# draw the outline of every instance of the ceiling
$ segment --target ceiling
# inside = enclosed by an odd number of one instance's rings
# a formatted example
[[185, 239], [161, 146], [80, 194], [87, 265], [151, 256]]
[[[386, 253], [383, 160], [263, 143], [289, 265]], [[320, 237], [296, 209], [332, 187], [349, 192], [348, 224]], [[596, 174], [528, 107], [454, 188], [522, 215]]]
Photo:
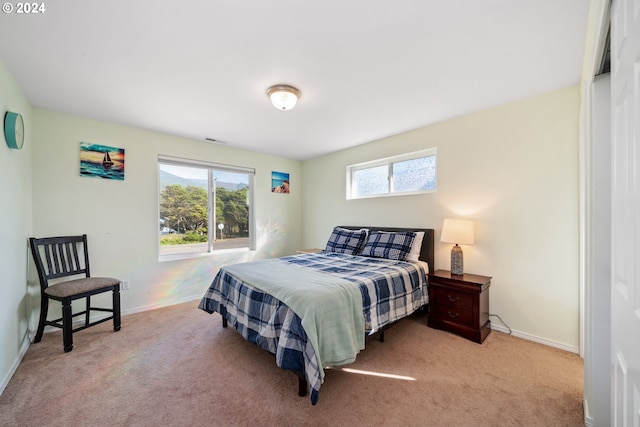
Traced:
[[[233, 147], [304, 160], [508, 102], [579, 83], [588, 9], [587, 0], [270, 0], [110, 0], [69, 0], [46, 2], [44, 14], [0, 13], [0, 56], [33, 106], [200, 140], [211, 138]], [[303, 93], [297, 107], [289, 111], [279, 111], [271, 105], [265, 89], [279, 83], [294, 85]]]

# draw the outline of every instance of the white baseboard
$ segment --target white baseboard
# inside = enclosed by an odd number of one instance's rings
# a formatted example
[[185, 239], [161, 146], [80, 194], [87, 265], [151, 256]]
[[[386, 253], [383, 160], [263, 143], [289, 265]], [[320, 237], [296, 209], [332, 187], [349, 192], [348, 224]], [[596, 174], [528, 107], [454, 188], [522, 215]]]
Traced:
[[[531, 341], [539, 343], [577, 354], [579, 354], [579, 348], [576, 346], [572, 346], [562, 343], [533, 335], [512, 329], [511, 331], [511, 335]], [[509, 329], [503, 326], [495, 324], [492, 321], [491, 329], [504, 333], [509, 334]]]
[[[201, 299], [203, 295], [197, 295], [174, 300], [166, 301], [162, 303], [152, 304], [144, 306], [121, 310], [121, 316], [123, 316], [171, 306]], [[91, 321], [99, 320], [110, 316], [110, 314], [95, 311], [95, 316], [91, 316]], [[44, 334], [51, 332], [60, 330], [60, 328], [50, 326], [46, 326], [44, 330]], [[81, 326], [84, 322], [84, 320], [74, 320], [74, 327]], [[35, 330], [30, 335], [31, 341], [35, 335]]]
[[13, 363], [6, 375], [2, 380], [0, 384], [0, 396], [2, 395], [6, 387], [10, 381], [16, 371], [28, 349], [31, 343], [31, 335], [27, 332], [23, 338], [23, 341], [19, 353]]
[[585, 423], [585, 427], [595, 427], [594, 422], [590, 414], [588, 403], [584, 398], [583, 401], [583, 406], [585, 417], [584, 421]]
[[127, 315], [147, 311], [171, 306], [188, 302], [202, 299], [202, 294], [194, 296], [186, 297], [180, 299], [168, 301], [161, 303], [154, 304], [128, 309], [121, 312], [122, 315]]

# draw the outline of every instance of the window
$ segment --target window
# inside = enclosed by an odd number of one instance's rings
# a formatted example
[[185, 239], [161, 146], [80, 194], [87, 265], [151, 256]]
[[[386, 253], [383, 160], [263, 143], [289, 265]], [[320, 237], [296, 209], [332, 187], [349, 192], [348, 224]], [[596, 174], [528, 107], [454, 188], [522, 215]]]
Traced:
[[158, 161], [159, 187], [159, 254], [161, 260], [180, 258], [209, 253], [220, 250], [241, 249], [255, 249], [253, 228], [252, 193], [255, 170], [247, 168], [160, 156]]
[[436, 191], [436, 148], [425, 150], [354, 165], [347, 166], [347, 199], [353, 199], [394, 195], [418, 194]]

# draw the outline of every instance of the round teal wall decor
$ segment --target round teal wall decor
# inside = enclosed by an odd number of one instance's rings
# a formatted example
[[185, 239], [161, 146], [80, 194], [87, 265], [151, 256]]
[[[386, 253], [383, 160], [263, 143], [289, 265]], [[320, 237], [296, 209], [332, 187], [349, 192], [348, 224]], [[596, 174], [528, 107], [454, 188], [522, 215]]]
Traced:
[[14, 149], [22, 149], [24, 142], [24, 122], [21, 114], [13, 112], [7, 111], [4, 118], [4, 135], [8, 147]]

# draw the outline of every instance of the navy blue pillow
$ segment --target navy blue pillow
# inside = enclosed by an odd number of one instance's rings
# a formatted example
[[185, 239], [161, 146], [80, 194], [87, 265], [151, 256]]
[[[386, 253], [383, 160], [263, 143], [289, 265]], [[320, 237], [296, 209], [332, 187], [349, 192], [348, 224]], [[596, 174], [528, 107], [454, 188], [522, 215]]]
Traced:
[[358, 255], [361, 251], [367, 238], [367, 229], [355, 230], [350, 230], [338, 227], [335, 227], [326, 245], [325, 252], [333, 252], [344, 253], [350, 255]]
[[367, 241], [360, 255], [364, 256], [390, 259], [395, 260], [405, 261], [411, 249], [415, 236], [415, 232], [390, 232], [370, 231]]

